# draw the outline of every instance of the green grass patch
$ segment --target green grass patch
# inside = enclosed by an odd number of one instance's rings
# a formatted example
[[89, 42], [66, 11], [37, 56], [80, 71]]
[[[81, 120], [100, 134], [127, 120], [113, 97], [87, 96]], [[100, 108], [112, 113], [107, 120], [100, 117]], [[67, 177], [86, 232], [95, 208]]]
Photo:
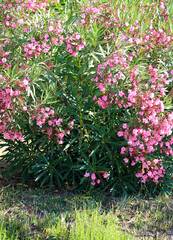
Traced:
[[72, 192], [60, 192], [56, 190], [51, 192], [45, 189], [34, 189], [28, 188], [22, 189], [21, 186], [8, 185], [1, 188], [0, 193], [0, 239], [60, 239], [64, 240], [69, 239], [81, 240], [102, 239], [156, 239], [160, 237], [163, 239], [169, 239], [173, 225], [173, 203], [172, 196], [160, 196], [153, 198], [144, 199], [140, 196], [127, 197], [114, 197], [106, 195], [92, 194], [93, 195], [75, 194]]

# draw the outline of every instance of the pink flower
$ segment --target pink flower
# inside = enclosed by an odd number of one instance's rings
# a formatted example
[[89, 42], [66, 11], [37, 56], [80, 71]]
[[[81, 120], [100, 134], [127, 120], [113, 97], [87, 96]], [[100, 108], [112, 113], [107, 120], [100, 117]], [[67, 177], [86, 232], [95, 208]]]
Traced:
[[9, 21], [6, 21], [6, 26], [9, 26], [10, 25]]
[[150, 170], [148, 173], [148, 176], [152, 178], [153, 176], [152, 172]]
[[78, 40], [80, 39], [80, 35], [78, 33], [76, 36], [77, 41]]
[[134, 27], [132, 26], [130, 26], [129, 30], [132, 31], [134, 31]]
[[133, 134], [136, 135], [138, 134], [138, 129], [133, 129]]
[[59, 126], [61, 124], [62, 120], [60, 117], [56, 122], [56, 125]]
[[50, 112], [49, 113], [53, 116], [55, 112], [54, 110], [50, 110]]
[[103, 83], [96, 83], [96, 84], [100, 89], [101, 92], [105, 91], [105, 87]]
[[35, 42], [35, 38], [33, 36], [31, 39], [31, 42]]
[[77, 57], [78, 53], [74, 51], [73, 51], [72, 55], [75, 57]]
[[123, 136], [124, 132], [123, 134], [123, 131], [120, 131], [116, 134], [120, 137]]
[[102, 65], [100, 64], [96, 67], [99, 69], [103, 68], [102, 67]]
[[126, 129], [127, 127], [127, 123], [124, 123], [122, 126], [123, 129]]
[[56, 136], [58, 136], [58, 138], [62, 140], [64, 137], [64, 133], [60, 133]]
[[95, 181], [92, 181], [91, 184], [92, 185], [94, 186], [96, 184]]
[[29, 31], [29, 29], [27, 28], [23, 28], [24, 33], [25, 32]]
[[48, 29], [49, 33], [50, 32], [54, 30], [54, 27], [53, 26], [49, 26]]
[[107, 172], [106, 174], [105, 172], [103, 175], [103, 178], [107, 178], [108, 176]]
[[134, 23], [136, 26], [138, 23], [137, 19]]
[[13, 23], [12, 26], [12, 28], [15, 28], [16, 27], [16, 23]]
[[119, 91], [119, 96], [122, 97], [124, 96], [124, 93], [121, 91]]
[[97, 179], [97, 184], [100, 184], [100, 179]]
[[154, 159], [153, 161], [156, 165], [159, 161], [158, 159]]
[[49, 127], [50, 126], [54, 124], [53, 123], [50, 119], [48, 122]]
[[120, 71], [117, 76], [117, 79], [120, 79], [123, 75]]
[[23, 109], [23, 111], [27, 111], [27, 107], [25, 106], [21, 109]]
[[129, 162], [129, 159], [128, 158], [124, 158], [124, 162], [127, 163]]
[[91, 174], [86, 172], [84, 176], [84, 177], [88, 178], [90, 175]]
[[37, 125], [40, 126], [42, 125], [42, 121], [41, 120], [37, 120]]
[[4, 136], [6, 139], [10, 139], [10, 136], [8, 132], [4, 132]]
[[151, 164], [151, 162], [149, 161], [147, 161], [147, 165], [150, 166]]
[[105, 95], [103, 95], [102, 98], [103, 101], [107, 101], [107, 96]]
[[85, 14], [81, 14], [81, 17], [84, 18], [87, 16]]
[[92, 180], [96, 180], [96, 176], [94, 172], [92, 175], [91, 173], [91, 178]]
[[[74, 121], [70, 121], [69, 123], [72, 127], [74, 125]], [[62, 119], [61, 118], [61, 120], [62, 120]]]
[[52, 133], [52, 128], [47, 128], [47, 134], [50, 136]]
[[1, 59], [2, 63], [6, 63], [6, 58], [3, 58]]
[[122, 155], [125, 154], [126, 150], [126, 148], [124, 147], [121, 148], [121, 153]]
[[23, 24], [23, 19], [19, 19], [18, 22], [18, 24]]

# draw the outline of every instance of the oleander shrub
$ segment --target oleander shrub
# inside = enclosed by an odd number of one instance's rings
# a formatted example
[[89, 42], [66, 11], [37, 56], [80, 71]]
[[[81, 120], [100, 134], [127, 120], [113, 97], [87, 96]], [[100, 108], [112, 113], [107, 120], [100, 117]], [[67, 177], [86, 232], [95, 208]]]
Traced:
[[141, 191], [146, 188], [158, 190], [171, 188], [173, 145], [172, 82], [173, 78], [172, 55], [173, 37], [172, 30], [172, 21], [173, 5], [171, 1], [105, 1], [36, 1], [26, 0], [10, 1], [6, 0], [1, 4], [0, 27], [1, 34], [0, 53], [0, 135], [7, 149], [7, 153], [3, 157], [2, 161], [8, 162], [7, 174], [22, 174], [24, 182], [30, 176], [42, 185], [48, 182], [50, 186], [57, 185], [62, 188], [67, 184], [74, 188], [83, 189], [96, 188], [118, 192], [130, 192]]

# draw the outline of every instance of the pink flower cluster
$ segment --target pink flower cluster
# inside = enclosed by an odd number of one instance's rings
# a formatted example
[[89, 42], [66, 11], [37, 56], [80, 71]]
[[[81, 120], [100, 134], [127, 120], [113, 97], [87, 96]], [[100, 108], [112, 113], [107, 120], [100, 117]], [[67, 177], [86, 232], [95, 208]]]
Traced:
[[[28, 39], [28, 32], [31, 36], [30, 42], [27, 42], [23, 47], [24, 55], [28, 61], [33, 57], [40, 57], [41, 53], [51, 55], [51, 48], [54, 46], [63, 44], [65, 41], [67, 51], [75, 57], [79, 54], [77, 53], [84, 48], [86, 43], [82, 40], [80, 35], [77, 32], [71, 35], [67, 33], [66, 39], [63, 37], [64, 31], [63, 26], [62, 28], [63, 23], [57, 17], [53, 20], [47, 21], [42, 21], [34, 22], [33, 25], [28, 27], [28, 25], [25, 20], [30, 17], [30, 12], [38, 12], [40, 18], [42, 18], [41, 14], [37, 11], [39, 9], [46, 11], [46, 9], [49, 5], [49, 3], [45, 1], [41, 2], [42, 1], [33, 1], [29, 0], [27, 1], [17, 0], [16, 2], [12, 2], [8, 1], [9, 3], [3, 6], [3, 14], [4, 16], [3, 23], [6, 28], [12, 28], [17, 34], [18, 28], [23, 29], [23, 33]], [[21, 18], [19, 19], [17, 14], [16, 16], [16, 11], [20, 11]], [[2, 63], [4, 64], [7, 58], [2, 58]], [[38, 35], [36, 39], [34, 32]]]
[[68, 53], [72, 54], [75, 58], [78, 54], [78, 51], [80, 51], [84, 48], [86, 44], [85, 41], [82, 41], [80, 34], [77, 32], [71, 35], [69, 33], [68, 35], [64, 40], [67, 45], [66, 48]]
[[[74, 123], [72, 121], [66, 124], [62, 124], [62, 118], [56, 118], [54, 110], [48, 107], [44, 108], [37, 107], [33, 108], [27, 100], [26, 97], [30, 89], [31, 80], [27, 77], [23, 78], [15, 78], [11, 80], [7, 77], [0, 75], [0, 85], [3, 86], [0, 90], [0, 133], [3, 133], [5, 139], [9, 139], [13, 141], [17, 139], [20, 141], [24, 141], [22, 133], [18, 128], [16, 124], [18, 120], [21, 113], [24, 115], [27, 120], [32, 119], [32, 120], [36, 119], [36, 124], [39, 128], [37, 129], [33, 126], [36, 132], [41, 131], [42, 133], [47, 135], [48, 139], [55, 139], [59, 144], [63, 144], [63, 139], [65, 135], [69, 135]], [[25, 65], [23, 68], [18, 71], [18, 76], [25, 74], [27, 75], [27, 69]]]
[[[36, 40], [33, 36], [30, 40], [31, 42], [25, 45], [24, 48], [24, 52], [25, 52], [24, 56], [29, 60], [32, 56], [37, 57], [39, 57], [41, 53], [50, 55], [51, 53], [51, 47], [54, 45], [60, 45], [63, 43], [64, 39], [63, 35], [62, 34], [64, 31], [62, 27], [62, 23], [57, 19], [54, 20], [56, 21], [50, 21], [48, 25], [49, 26], [45, 26], [46, 29], [43, 31], [42, 35], [40, 35], [38, 40]], [[45, 25], [46, 24], [42, 23], [42, 28], [44, 24]]]
[[[85, 178], [91, 177], [91, 181], [92, 179], [91, 184], [92, 185], [94, 186], [97, 182], [97, 184], [100, 184], [100, 179], [97, 178], [95, 173], [91, 173], [93, 174], [86, 172], [84, 175]], [[108, 176], [109, 175], [105, 172], [105, 174], [104, 172], [102, 176], [104, 176], [102, 177], [106, 179]]]
[[[131, 163], [132, 166], [136, 164], [136, 162], [141, 161], [143, 170], [139, 177], [143, 173], [144, 177], [142, 181], [144, 182], [148, 179], [146, 177], [151, 167], [151, 162], [148, 157], [159, 150], [162, 155], [163, 152], [166, 156], [173, 155], [173, 151], [171, 147], [173, 143], [172, 131], [173, 127], [173, 112], [163, 114], [164, 110], [164, 105], [161, 99], [165, 94], [165, 86], [169, 83], [168, 79], [168, 75], [166, 72], [159, 74], [157, 69], [149, 65], [146, 71], [146, 77], [148, 74], [148, 83], [138, 84], [144, 80], [134, 78], [132, 73], [130, 79], [133, 83], [133, 91], [128, 90], [125, 94], [121, 96], [122, 106], [123, 108], [131, 107], [135, 108], [137, 112], [136, 120], [136, 124], [131, 125], [125, 124], [122, 125], [122, 129], [118, 132], [118, 136], [123, 137], [127, 140], [128, 148], [122, 147], [121, 150], [121, 154], [126, 155], [124, 154], [130, 155]], [[160, 167], [156, 170], [158, 166], [154, 168], [155, 174], [157, 171], [157, 174], [152, 175], [154, 182], [157, 182], [159, 178], [163, 176], [164, 171], [161, 171], [161, 160], [157, 162]], [[126, 158], [123, 160], [127, 163], [130, 159]]]
[[[172, 36], [165, 33], [165, 29], [156, 27], [156, 23], [159, 16], [167, 23], [168, 19], [168, 12], [166, 9], [167, 4], [167, 0], [163, 0], [160, 4], [159, 12], [156, 7], [159, 3], [156, 1], [152, 1], [151, 5], [144, 4], [143, 0], [138, 8], [138, 12], [143, 14], [143, 21], [140, 21], [141, 15], [136, 14], [136, 19], [132, 25], [131, 18], [127, 11], [131, 11], [132, 4], [128, 7], [121, 3], [117, 2], [117, 4], [113, 8], [111, 4], [103, 4], [99, 6], [94, 2], [91, 4], [86, 4], [86, 6], [81, 8], [83, 12], [81, 15], [81, 19], [80, 21], [81, 25], [87, 27], [90, 32], [90, 26], [95, 23], [98, 25], [101, 24], [106, 30], [105, 36], [104, 40], [109, 41], [107, 42], [114, 41], [116, 49], [128, 43], [128, 45], [136, 44], [137, 46], [136, 52], [142, 51], [147, 58], [151, 57], [148, 52], [156, 51], [162, 47], [164, 50], [168, 50], [169, 46], [172, 41]], [[127, 18], [122, 20], [119, 15], [119, 11], [120, 7]], [[152, 12], [152, 19], [146, 19], [145, 16], [148, 12]], [[149, 26], [145, 31], [141, 31], [143, 23], [148, 23], [147, 26]], [[120, 36], [120, 44], [116, 44], [117, 40]], [[113, 30], [117, 29], [117, 31]]]
[[6, 41], [1, 40], [0, 43], [0, 71], [3, 67], [3, 69], [7, 70], [7, 68], [11, 68], [11, 64], [9, 63], [10, 55], [9, 51], [6, 50], [6, 46], [10, 45], [9, 44], [9, 40], [4, 40]]
[[[163, 177], [164, 173], [163, 166], [162, 168], [160, 159], [156, 167], [152, 165], [149, 156], [160, 148], [160, 153], [164, 153], [168, 156], [173, 155], [173, 151], [171, 147], [173, 143], [173, 137], [171, 137], [173, 126], [173, 112], [164, 115], [164, 104], [162, 100], [166, 93], [165, 86], [169, 84], [169, 75], [167, 72], [159, 73], [157, 68], [149, 64], [145, 71], [145, 75], [147, 79], [147, 83], [141, 78], [137, 67], [129, 69], [125, 57], [123, 60], [124, 66], [122, 63], [121, 71], [114, 75], [105, 69], [118, 67], [118, 60], [116, 59], [114, 54], [112, 59], [111, 57], [108, 62], [105, 63], [105, 67], [99, 64], [97, 72], [99, 74], [93, 79], [99, 87], [100, 91], [104, 91], [104, 95], [98, 98], [98, 103], [103, 109], [108, 107], [112, 104], [117, 104], [119, 108], [132, 108], [136, 111], [134, 123], [129, 125], [125, 122], [122, 126], [122, 130], [118, 131], [118, 136], [123, 137], [127, 140], [128, 148], [122, 147], [121, 150], [121, 154], [130, 156], [132, 167], [139, 161], [141, 162], [143, 171], [136, 175], [139, 177], [143, 176], [143, 182], [149, 179], [157, 183], [159, 178]], [[124, 78], [125, 74], [127, 78], [128, 73], [130, 86], [128, 89], [119, 89], [119, 84]], [[123, 160], [127, 163], [130, 160], [127, 157]], [[149, 173], [154, 171], [154, 175]], [[167, 138], [166, 143], [165, 138]], [[101, 80], [104, 79], [104, 82]]]
[[[141, 178], [142, 178], [142, 182], [144, 183], [148, 180], [150, 180], [156, 183], [158, 183], [159, 178], [162, 178], [164, 176], [165, 172], [162, 165], [162, 159], [154, 159], [151, 161], [145, 161], [145, 157], [143, 160], [141, 156], [141, 160], [143, 167], [141, 172], [136, 173], [136, 177]], [[147, 172], [146, 170], [147, 168]], [[162, 181], [161, 179], [160, 181]]]
[[[38, 10], [44, 11], [48, 11], [46, 10], [49, 5], [49, 3], [45, 1], [25, 0], [17, 0], [13, 1], [9, 0], [3, 0], [4, 4], [2, 7], [3, 21], [5, 27], [10, 28], [13, 30], [16, 28], [24, 25], [25, 26], [24, 30], [25, 32], [28, 31], [27, 25], [25, 19], [29, 18], [30, 14], [34, 13]], [[20, 19], [19, 17], [20, 15]]]
[[[173, 79], [171, 75], [173, 71], [160, 70], [157, 62], [153, 65], [149, 63], [148, 59], [152, 59], [153, 52], [168, 51], [173, 41], [173, 36], [167, 33], [164, 28], [158, 29], [154, 23], [154, 19], [144, 19], [145, 22], [148, 21], [150, 27], [145, 31], [141, 31], [141, 23], [137, 19], [132, 26], [128, 22], [120, 23], [115, 10], [115, 17], [113, 21], [116, 25], [118, 29], [118, 33], [114, 34], [111, 23], [106, 34], [104, 39], [109, 43], [110, 39], [115, 42], [115, 52], [109, 56], [101, 63], [97, 67], [97, 75], [91, 79], [99, 88], [102, 96], [94, 97], [94, 101], [98, 100], [98, 104], [104, 109], [114, 104], [123, 109], [128, 109], [133, 112], [133, 122], [123, 124], [121, 129], [117, 133], [119, 137], [124, 137], [127, 141], [127, 147], [121, 147], [121, 154], [125, 155], [124, 162], [126, 163], [130, 162], [133, 167], [139, 161], [141, 164], [142, 171], [136, 174], [137, 177], [141, 177], [143, 183], [147, 180], [151, 180], [156, 183], [163, 177], [165, 172], [162, 165], [162, 160], [154, 158], [157, 154], [165, 156], [173, 156], [173, 151], [171, 146], [173, 143], [172, 131], [173, 127], [173, 112], [166, 113], [163, 100], [166, 95], [171, 96], [167, 91], [167, 86], [171, 83]], [[161, 6], [161, 14], [167, 22], [167, 13], [165, 9], [165, 2]], [[151, 6], [142, 6], [143, 13], [154, 8], [155, 1]], [[146, 64], [141, 66], [133, 63], [138, 57], [142, 59], [141, 63]], [[124, 5], [125, 12], [127, 10]]]
[[24, 46], [24, 50], [25, 54], [24, 55], [28, 61], [29, 59], [30, 61], [31, 57], [39, 57], [42, 51], [45, 55], [46, 53], [50, 55], [51, 52], [50, 51], [51, 45], [44, 43], [41, 44], [37, 41], [34, 40], [36, 39], [32, 39], [33, 43], [29, 43]]
[[27, 11], [34, 13], [37, 11], [35, 10], [41, 9], [42, 11], [46, 11], [49, 6], [49, 4], [48, 2], [44, 0], [45, 1], [25, 0], [14, 0], [16, 1], [8, 0], [3, 0], [4, 4], [2, 7], [3, 12], [5, 10], [9, 11], [7, 10], [13, 8], [17, 11], [23, 10], [22, 11], [22, 12]]
[[26, 94], [29, 89], [30, 81], [30, 79], [26, 77], [27, 78], [18, 79], [18, 78], [10, 80], [8, 77], [4, 77], [0, 74], [0, 84], [4, 84], [4, 88], [1, 87], [0, 92], [0, 133], [3, 133], [4, 137], [4, 138], [13, 140], [17, 139], [21, 141], [23, 141], [24, 140], [21, 132], [18, 132], [16, 127], [15, 126], [15, 118], [18, 114], [19, 109], [23, 111], [26, 111], [25, 107], [23, 108], [22, 109], [22, 105], [24, 105], [24, 99], [23, 94]]
[[111, 11], [112, 7], [107, 5], [108, 4], [102, 4], [102, 5], [97, 7], [95, 3], [94, 3], [92, 7], [90, 4], [86, 4], [85, 7], [83, 7], [80, 9], [84, 12], [81, 14], [81, 18], [80, 23], [82, 26], [90, 26], [94, 24], [95, 22], [99, 25], [100, 24], [105, 28], [107, 28], [111, 26], [112, 25], [111, 20]]
[[44, 11], [46, 11], [46, 10], [49, 6], [49, 2], [45, 1], [46, 0], [42, 1], [28, 0], [26, 2], [25, 9], [33, 10], [31, 11], [34, 12], [38, 9], [40, 9]]
[[48, 139], [55, 139], [59, 144], [63, 144], [63, 139], [66, 133], [68, 136], [73, 128], [74, 122], [72, 121], [67, 124], [62, 125], [63, 119], [61, 118], [56, 119], [54, 110], [49, 108], [50, 107], [42, 108], [36, 107], [33, 114], [32, 115], [32, 119], [36, 119], [36, 125], [40, 127], [41, 127], [41, 132], [47, 135], [48, 137]]
[[[24, 140], [21, 129], [17, 123], [20, 118], [21, 114], [23, 114], [27, 120], [35, 122], [36, 128], [34, 125], [35, 131], [40, 131], [50, 139], [54, 138], [59, 144], [62, 144], [64, 136], [70, 134], [71, 129], [73, 129], [73, 121], [65, 124], [62, 119], [55, 116], [54, 110], [47, 107], [45, 109], [41, 108], [35, 103], [38, 107], [34, 107], [30, 102], [31, 97], [30, 92], [30, 83], [32, 86], [32, 81], [26, 76], [30, 75], [30, 67], [26, 59], [29, 60], [32, 58], [37, 58], [41, 57], [42, 59], [51, 54], [53, 46], [60, 45], [64, 42], [64, 30], [62, 26], [63, 23], [55, 16], [53, 20], [43, 20], [43, 16], [40, 14], [40, 10], [46, 12], [49, 6], [48, 1], [18, 0], [3, 0], [4, 4], [2, 7], [1, 24], [3, 33], [10, 36], [11, 33], [16, 34], [22, 34], [19, 36], [27, 40], [19, 45], [17, 41], [9, 40], [1, 40], [0, 45], [0, 69], [3, 75], [0, 75], [0, 133], [3, 133], [4, 138], [13, 140], [18, 139], [20, 142]], [[70, 36], [69, 43], [73, 46], [71, 48], [79, 51], [84, 47], [84, 43], [80, 39], [79, 34], [74, 34], [74, 43]], [[16, 73], [19, 77], [11, 78], [6, 76], [6, 70], [12, 69], [17, 66]], [[27, 19], [31, 20], [29, 16], [33, 16], [37, 11], [39, 21], [28, 24]], [[49, 69], [53, 67], [51, 60], [48, 66], [43, 69]], [[65, 40], [68, 41], [68, 35]], [[44, 64], [46, 65], [46, 60]]]

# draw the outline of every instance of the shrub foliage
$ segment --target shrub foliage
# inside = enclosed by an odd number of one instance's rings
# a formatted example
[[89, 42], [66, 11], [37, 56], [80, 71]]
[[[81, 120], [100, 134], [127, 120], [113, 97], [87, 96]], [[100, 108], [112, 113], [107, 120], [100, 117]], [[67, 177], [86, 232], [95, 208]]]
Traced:
[[172, 130], [173, 126], [172, 95], [173, 70], [172, 63], [173, 57], [172, 53], [173, 39], [172, 23], [173, 3], [165, 0], [161, 1], [138, 0], [132, 1], [61, 1], [4, 0], [1, 4], [0, 17], [0, 135], [2, 141], [1, 146], [6, 146], [7, 150], [1, 161], [8, 163], [7, 174], [22, 174], [24, 183], [29, 176], [40, 182], [41, 186], [47, 183], [63, 187], [67, 184], [74, 188], [85, 189], [96, 187], [115, 192], [134, 192], [144, 188], [144, 184], [151, 188], [168, 190], [171, 185], [173, 142]]

